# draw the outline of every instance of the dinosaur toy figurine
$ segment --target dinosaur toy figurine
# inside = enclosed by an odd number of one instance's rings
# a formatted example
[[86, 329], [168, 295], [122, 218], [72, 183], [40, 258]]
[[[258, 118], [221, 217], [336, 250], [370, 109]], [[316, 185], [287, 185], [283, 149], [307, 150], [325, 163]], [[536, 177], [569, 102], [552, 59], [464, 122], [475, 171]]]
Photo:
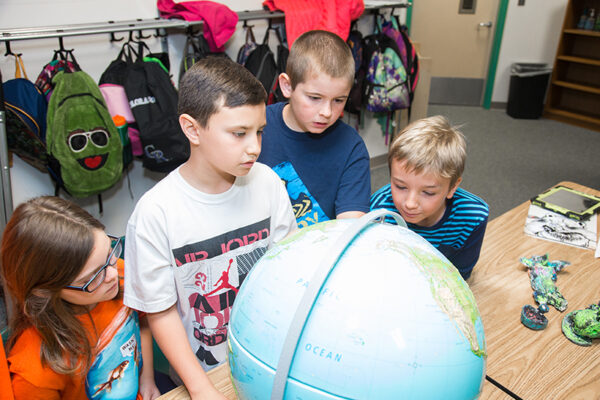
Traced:
[[524, 306], [521, 313], [521, 320], [524, 325], [532, 329], [537, 330], [544, 329], [547, 325], [547, 319], [543, 314], [549, 312], [549, 305], [553, 306], [558, 310], [562, 312], [567, 308], [568, 302], [558, 290], [555, 283], [557, 278], [557, 273], [570, 264], [569, 262], [559, 260], [549, 261], [548, 254], [541, 256], [533, 256], [529, 258], [523, 257], [520, 259], [521, 263], [527, 266], [534, 299], [538, 305], [538, 308], [528, 305]]
[[596, 304], [592, 304], [585, 309], [574, 311], [566, 315], [562, 322], [562, 330], [565, 336], [574, 343], [583, 346], [590, 346], [593, 338], [600, 338], [600, 303]]

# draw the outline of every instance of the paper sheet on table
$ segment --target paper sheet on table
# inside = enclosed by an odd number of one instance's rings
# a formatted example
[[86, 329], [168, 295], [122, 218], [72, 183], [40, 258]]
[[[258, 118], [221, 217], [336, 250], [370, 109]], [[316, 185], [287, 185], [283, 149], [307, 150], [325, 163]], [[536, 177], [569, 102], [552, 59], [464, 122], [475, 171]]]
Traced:
[[[578, 221], [561, 215], [534, 205], [530, 205], [524, 229], [525, 233], [531, 236], [542, 239], [587, 249], [593, 249], [597, 248], [596, 237], [597, 239], [597, 215], [595, 214], [586, 221]], [[598, 250], [595, 255], [598, 257]]]

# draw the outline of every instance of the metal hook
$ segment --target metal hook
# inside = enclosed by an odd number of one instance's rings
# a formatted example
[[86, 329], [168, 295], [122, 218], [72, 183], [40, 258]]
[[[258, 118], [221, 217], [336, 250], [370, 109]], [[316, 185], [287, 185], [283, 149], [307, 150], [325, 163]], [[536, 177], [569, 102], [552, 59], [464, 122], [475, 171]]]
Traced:
[[11, 55], [17, 57], [22, 55], [22, 53], [16, 53], [16, 54], [12, 52], [10, 45], [10, 41], [5, 41], [6, 51], [4, 55], [6, 56], [10, 56]]
[[[115, 36], [115, 32], [110, 32], [110, 42], [118, 42], [124, 40], [124, 37], [118, 38]], [[110, 20], [112, 21], [108, 21], [109, 24], [114, 24], [114, 21]]]
[[125, 39], [123, 38], [125, 37], [117, 38], [116, 39], [115, 33], [116, 32], [111, 32], [110, 35], [110, 42], [119, 42]]
[[70, 50], [65, 49], [62, 36], [60, 36], [58, 37], [59, 43], [59, 49], [54, 51], [57, 53], [62, 57], [60, 58], [64, 60], [67, 58], [68, 54], [72, 52], [75, 49], [68, 49]]
[[168, 36], [166, 29], [163, 29], [164, 34], [161, 34], [159, 28], [156, 29], [156, 34], [153, 35], [154, 37], [159, 38], [163, 38]]
[[142, 32], [142, 30], [138, 30], [138, 36], [137, 34], [136, 39], [140, 40], [145, 39], [147, 39], [152, 37], [152, 35], [144, 36]]

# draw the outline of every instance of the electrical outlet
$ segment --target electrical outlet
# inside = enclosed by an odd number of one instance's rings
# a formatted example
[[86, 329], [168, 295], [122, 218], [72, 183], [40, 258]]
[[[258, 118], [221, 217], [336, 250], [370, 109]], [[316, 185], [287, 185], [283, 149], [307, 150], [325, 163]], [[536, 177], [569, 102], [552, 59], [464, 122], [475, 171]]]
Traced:
[[518, 6], [524, 6], [525, 4], [525, 0], [518, 0]]

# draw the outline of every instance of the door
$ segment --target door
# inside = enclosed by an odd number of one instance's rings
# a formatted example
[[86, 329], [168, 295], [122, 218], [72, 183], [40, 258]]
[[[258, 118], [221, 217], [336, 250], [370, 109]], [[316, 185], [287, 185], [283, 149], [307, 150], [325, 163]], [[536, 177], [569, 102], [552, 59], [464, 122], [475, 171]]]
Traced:
[[411, 39], [420, 44], [420, 54], [432, 58], [431, 76], [432, 76], [429, 102], [435, 104], [481, 105], [484, 91], [493, 39], [499, 0], [413, 0], [411, 28]]

